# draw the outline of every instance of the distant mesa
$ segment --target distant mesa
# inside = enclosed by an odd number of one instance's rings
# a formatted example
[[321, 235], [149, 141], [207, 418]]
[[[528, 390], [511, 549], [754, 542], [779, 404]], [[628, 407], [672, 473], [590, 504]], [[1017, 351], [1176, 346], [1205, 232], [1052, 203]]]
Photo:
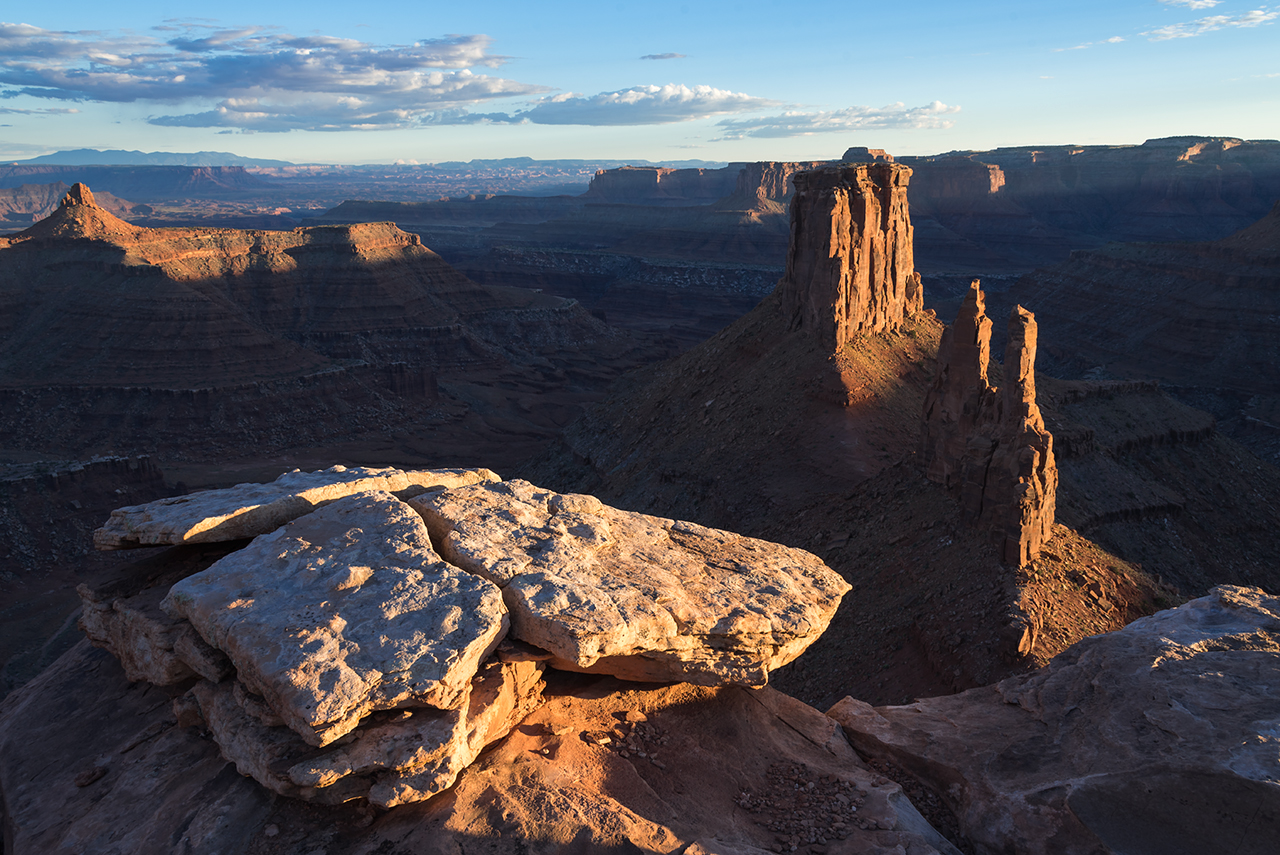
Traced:
[[864, 147], [849, 147], [841, 157], [841, 161], [858, 163], [869, 162], [894, 162], [893, 156], [882, 149], [875, 149]]

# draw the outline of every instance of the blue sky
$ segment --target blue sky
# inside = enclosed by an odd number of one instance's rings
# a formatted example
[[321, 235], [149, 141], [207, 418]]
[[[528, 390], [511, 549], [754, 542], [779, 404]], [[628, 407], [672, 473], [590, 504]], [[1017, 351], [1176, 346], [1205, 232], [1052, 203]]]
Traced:
[[1280, 7], [1236, 0], [1078, 0], [1072, 3], [834, 2], [523, 2], [494, 1], [397, 4], [131, 2], [124, 4], [65, 0], [56, 4], [26, 4], [19, 19], [0, 25], [0, 160], [78, 147], [179, 151], [218, 150], [303, 162], [341, 163], [462, 160], [481, 157], [791, 160], [830, 158], [857, 144], [910, 155], [1000, 145], [1138, 143], [1149, 137], [1190, 134], [1280, 138]]

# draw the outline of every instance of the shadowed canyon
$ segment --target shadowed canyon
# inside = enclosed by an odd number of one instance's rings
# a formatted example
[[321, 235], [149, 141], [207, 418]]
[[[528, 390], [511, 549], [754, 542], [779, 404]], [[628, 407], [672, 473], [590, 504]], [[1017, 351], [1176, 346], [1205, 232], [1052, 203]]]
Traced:
[[7, 236], [0, 238], [0, 509], [5, 623], [0, 631], [0, 816], [4, 855], [41, 852], [455, 853], [459, 852], [866, 853], [1270, 853], [1280, 835], [1280, 486], [1270, 302], [1280, 257], [1280, 143], [1173, 137], [1138, 145], [1023, 148], [904, 158], [859, 147], [832, 161], [601, 169], [582, 194], [347, 201], [290, 225], [250, 209], [288, 195], [283, 167], [56, 167], [0, 170]]

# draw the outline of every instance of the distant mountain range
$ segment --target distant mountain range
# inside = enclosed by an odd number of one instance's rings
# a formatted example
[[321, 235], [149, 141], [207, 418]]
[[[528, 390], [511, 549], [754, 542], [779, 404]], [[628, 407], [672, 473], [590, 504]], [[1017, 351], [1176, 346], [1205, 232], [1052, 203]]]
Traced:
[[[25, 160], [8, 161], [9, 163], [83, 166], [88, 165], [117, 165], [140, 166], [150, 165], [203, 167], [208, 166], [287, 167], [299, 165], [288, 161], [246, 157], [226, 152], [205, 151], [191, 153], [114, 150], [76, 149], [60, 151]], [[719, 168], [727, 165], [722, 161], [687, 160], [658, 163], [645, 160], [569, 160], [561, 159], [543, 160], [527, 157], [496, 159], [477, 159], [467, 162], [453, 161], [430, 164], [402, 164], [405, 168], [452, 171], [460, 169], [484, 169], [556, 167], [561, 168], [589, 165], [596, 168], [614, 168], [625, 165], [650, 166], [659, 165], [676, 168]], [[388, 168], [384, 165], [369, 164], [373, 168]]]
[[22, 161], [10, 161], [23, 164], [84, 165], [154, 165], [177, 166], [250, 166], [277, 167], [294, 165], [287, 161], [244, 157], [232, 153], [207, 151], [191, 153], [161, 152], [148, 152], [121, 150], [76, 149], [57, 152]]

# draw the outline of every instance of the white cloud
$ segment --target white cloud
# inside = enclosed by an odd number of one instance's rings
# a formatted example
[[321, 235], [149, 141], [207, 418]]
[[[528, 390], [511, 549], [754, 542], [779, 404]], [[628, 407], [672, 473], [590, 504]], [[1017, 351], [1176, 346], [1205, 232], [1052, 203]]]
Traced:
[[1159, 41], [1193, 37], [1209, 32], [1229, 27], [1238, 28], [1249, 28], [1266, 24], [1280, 17], [1280, 11], [1269, 11], [1265, 9], [1258, 9], [1237, 16], [1219, 15], [1206, 17], [1188, 23], [1169, 25], [1141, 33], [1151, 41]]
[[652, 54], [646, 55], [640, 57], [641, 60], [662, 60], [686, 58], [686, 55], [678, 53], [669, 53]]
[[0, 96], [11, 98], [20, 95], [64, 101], [187, 103], [201, 108], [152, 117], [153, 124], [195, 127], [222, 127], [276, 131], [296, 129], [325, 130], [403, 128], [432, 122], [436, 113], [455, 112], [493, 99], [542, 94], [549, 88], [473, 72], [474, 68], [500, 66], [506, 59], [489, 52], [490, 38], [482, 35], [454, 35], [401, 45], [374, 45], [350, 39], [322, 36], [298, 37], [257, 27], [221, 28], [202, 24], [180, 23], [155, 29], [165, 37], [85, 31], [52, 31], [24, 24], [0, 24], [0, 84], [8, 86]]
[[77, 114], [81, 111], [74, 108], [59, 108], [27, 109], [0, 107], [0, 114], [21, 115], [54, 115]]
[[515, 118], [521, 118], [537, 124], [616, 125], [641, 125], [673, 123], [732, 113], [751, 112], [780, 106], [779, 102], [704, 85], [688, 86], [677, 84], [668, 84], [663, 86], [649, 85], [589, 96], [570, 93], [543, 98], [537, 101], [531, 109], [515, 114]]
[[723, 130], [720, 140], [736, 140], [748, 137], [763, 138], [778, 138], [866, 129], [934, 129], [950, 127], [955, 123], [942, 117], [961, 111], [959, 106], [948, 106], [938, 100], [924, 106], [908, 108], [901, 102], [877, 108], [858, 106], [836, 111], [812, 112], [799, 112], [789, 111], [776, 116], [746, 119], [726, 119], [717, 123]]
[[1114, 36], [1099, 42], [1092, 42], [1084, 43], [1068, 48], [1058, 48], [1052, 49], [1052, 52], [1062, 52], [1074, 50], [1081, 50], [1086, 49], [1096, 44], [1112, 44], [1121, 43], [1125, 41], [1124, 37]]
[[1195, 10], [1211, 8], [1221, 4], [1222, 0], [1159, 0], [1162, 4], [1173, 6], [1181, 6]]

